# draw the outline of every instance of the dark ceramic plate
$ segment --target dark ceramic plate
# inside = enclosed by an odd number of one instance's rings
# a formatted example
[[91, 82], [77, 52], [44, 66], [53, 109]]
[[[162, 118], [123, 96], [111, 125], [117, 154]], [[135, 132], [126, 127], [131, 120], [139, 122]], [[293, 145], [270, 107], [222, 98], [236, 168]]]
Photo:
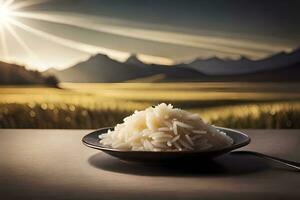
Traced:
[[82, 142], [87, 146], [95, 149], [100, 150], [110, 155], [126, 161], [145, 162], [151, 162], [174, 161], [183, 160], [206, 159], [211, 159], [213, 158], [229, 152], [238, 148], [245, 146], [250, 143], [250, 138], [245, 134], [241, 132], [235, 130], [219, 127], [216, 128], [224, 132], [234, 140], [234, 143], [230, 146], [225, 147], [221, 149], [214, 149], [203, 151], [175, 151], [161, 152], [139, 151], [126, 151], [112, 148], [104, 146], [99, 143], [99, 135], [107, 132], [107, 130], [113, 128], [103, 128], [95, 131], [83, 137]]

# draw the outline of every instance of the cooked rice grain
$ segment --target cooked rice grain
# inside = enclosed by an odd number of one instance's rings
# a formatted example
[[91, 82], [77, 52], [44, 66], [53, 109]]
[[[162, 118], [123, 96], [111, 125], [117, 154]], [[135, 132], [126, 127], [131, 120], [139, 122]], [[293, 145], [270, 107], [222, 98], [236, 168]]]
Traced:
[[215, 148], [221, 148], [233, 144], [233, 140], [223, 132], [218, 131], [214, 126], [205, 123], [198, 114], [193, 114], [183, 110], [175, 108], [169, 104], [162, 103], [155, 107], [150, 107], [142, 111], [135, 111], [132, 115], [125, 118], [123, 123], [116, 126], [113, 130], [108, 130], [106, 134], [99, 135], [100, 143], [106, 146], [120, 149], [138, 151], [182, 151], [205, 150]]

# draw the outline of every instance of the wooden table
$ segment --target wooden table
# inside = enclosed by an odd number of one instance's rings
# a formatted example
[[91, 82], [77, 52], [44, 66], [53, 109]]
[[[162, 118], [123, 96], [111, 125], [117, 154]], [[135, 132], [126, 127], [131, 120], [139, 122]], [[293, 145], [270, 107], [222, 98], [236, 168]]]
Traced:
[[[90, 131], [88, 130], [1, 130], [0, 131], [0, 199], [6, 200], [15, 199], [39, 199], [107, 199], [111, 200], [122, 199], [229, 199], [243, 200], [248, 199], [300, 199], [300, 173], [294, 172], [252, 156], [231, 154], [218, 158], [210, 167], [191, 164], [184, 164], [179, 167], [161, 166], [149, 166], [125, 163], [82, 145], [81, 138]], [[252, 143], [245, 149], [257, 151], [271, 155], [278, 156], [300, 162], [300, 130], [242, 130], [252, 138]]]

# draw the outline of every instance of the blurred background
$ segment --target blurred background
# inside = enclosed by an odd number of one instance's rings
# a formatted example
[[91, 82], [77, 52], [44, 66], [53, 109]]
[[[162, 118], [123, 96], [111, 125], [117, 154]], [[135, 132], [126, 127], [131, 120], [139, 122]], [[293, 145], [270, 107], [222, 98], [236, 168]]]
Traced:
[[1, 0], [0, 8], [0, 128], [50, 128], [92, 129], [108, 126], [114, 126], [131, 113], [162, 102], [170, 103], [177, 107], [198, 113], [207, 121], [216, 125], [234, 128], [300, 128], [300, 1], [294, 0], [277, 1], [265, 0], [242, 1], [238, 0], [212, 0], [206, 1], [188, 0], [182, 1], [160, 0]]

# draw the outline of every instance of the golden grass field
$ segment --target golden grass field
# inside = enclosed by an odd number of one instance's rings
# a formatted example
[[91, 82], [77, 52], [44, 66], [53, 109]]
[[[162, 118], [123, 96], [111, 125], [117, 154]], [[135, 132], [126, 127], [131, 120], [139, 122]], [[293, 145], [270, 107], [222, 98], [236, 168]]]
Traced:
[[199, 113], [206, 120], [217, 125], [235, 128], [300, 128], [300, 84], [296, 83], [130, 83], [86, 84], [64, 83], [60, 85], [61, 89], [41, 87], [20, 87], [12, 86], [0, 87], [0, 128], [97, 128], [107, 126], [112, 126], [121, 121], [123, 117], [130, 114], [135, 110], [139, 110], [161, 102], [171, 103], [178, 107]]

